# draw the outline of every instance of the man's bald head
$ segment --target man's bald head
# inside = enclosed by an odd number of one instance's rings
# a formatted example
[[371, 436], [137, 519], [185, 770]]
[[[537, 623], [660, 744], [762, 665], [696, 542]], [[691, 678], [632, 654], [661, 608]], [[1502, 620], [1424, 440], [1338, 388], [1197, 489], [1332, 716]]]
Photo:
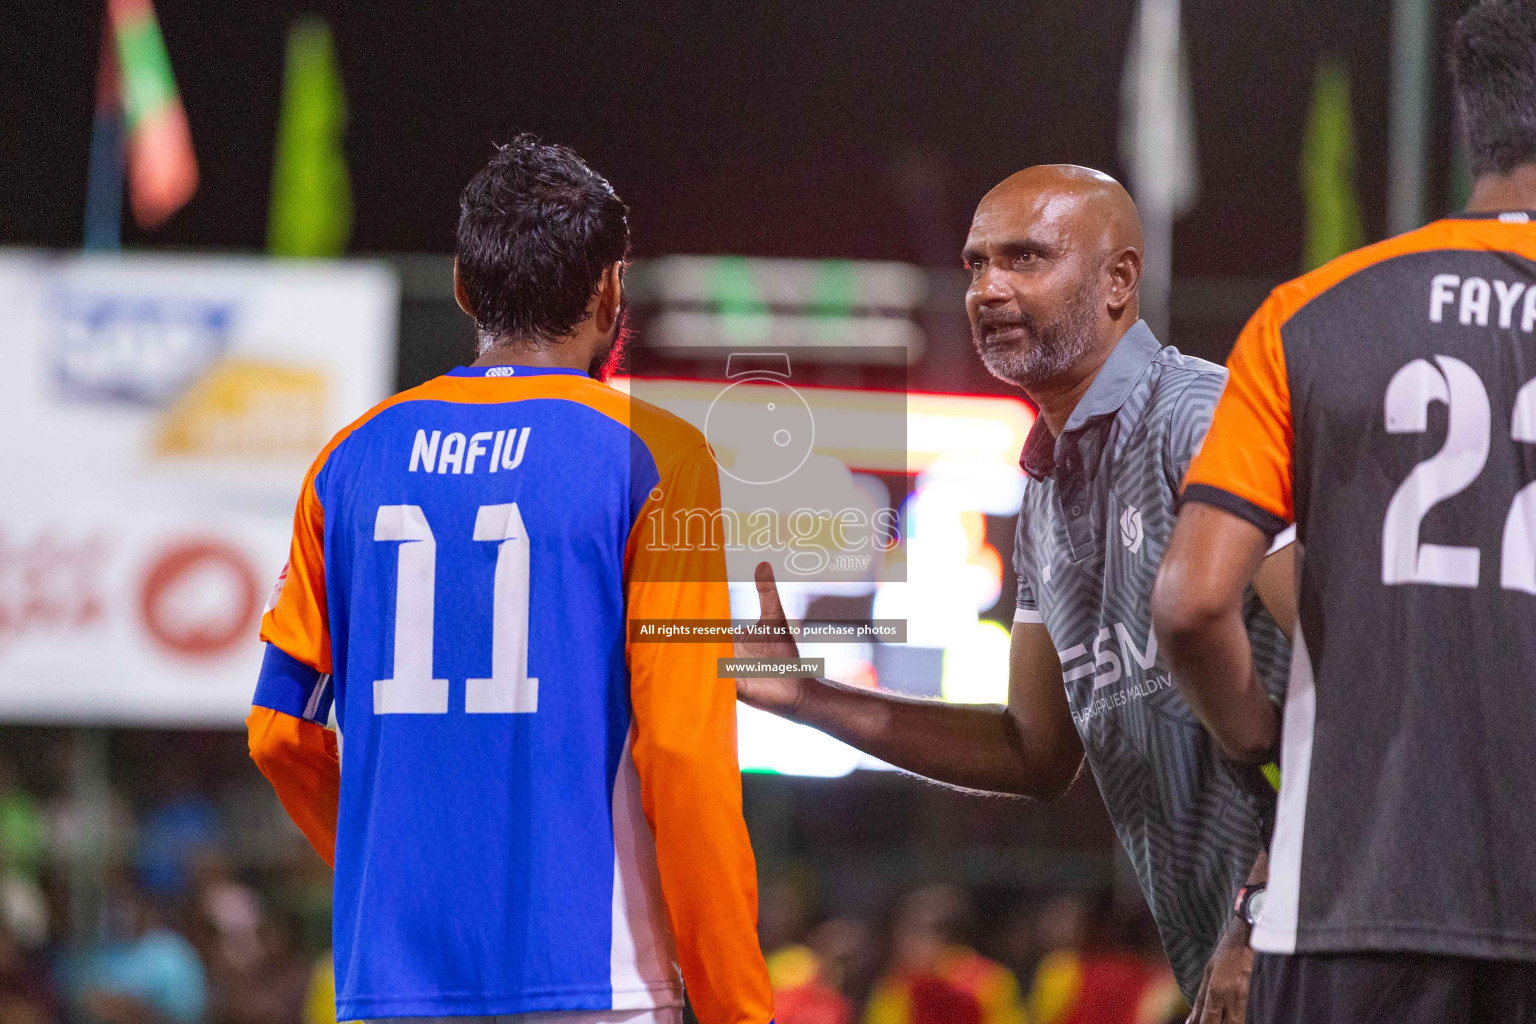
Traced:
[[1143, 243], [1140, 219], [1132, 198], [1116, 180], [1101, 172], [1073, 165], [1040, 165], [1020, 171], [993, 188], [978, 204], [966, 245], [965, 261], [973, 276], [966, 302], [978, 350], [992, 373], [1032, 390], [1048, 387], [1054, 379], [1081, 373], [1086, 360], [1094, 371], [1118, 339], [1138, 318], [1137, 296]]
[[1016, 215], [1027, 214], [1044, 219], [1059, 219], [1086, 241], [1097, 236], [1105, 251], [1133, 248], [1140, 252], [1143, 246], [1142, 227], [1138, 211], [1130, 194], [1116, 179], [1100, 171], [1070, 163], [1031, 166], [1006, 178], [984, 196], [977, 208], [976, 217], [1000, 213]]

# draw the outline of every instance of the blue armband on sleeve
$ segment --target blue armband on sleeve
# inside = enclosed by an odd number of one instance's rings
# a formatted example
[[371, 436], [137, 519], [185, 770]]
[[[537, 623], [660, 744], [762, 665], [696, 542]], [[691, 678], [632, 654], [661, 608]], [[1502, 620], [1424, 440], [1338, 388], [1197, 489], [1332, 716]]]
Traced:
[[328, 720], [333, 698], [332, 675], [321, 673], [297, 660], [269, 642], [262, 664], [252, 704], [324, 725]]

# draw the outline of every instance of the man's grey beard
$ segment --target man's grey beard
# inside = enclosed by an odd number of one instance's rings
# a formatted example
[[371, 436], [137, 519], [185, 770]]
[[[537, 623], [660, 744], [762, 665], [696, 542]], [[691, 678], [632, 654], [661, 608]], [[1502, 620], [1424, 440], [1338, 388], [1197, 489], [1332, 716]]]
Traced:
[[1097, 313], [1097, 296], [1091, 284], [1086, 283], [1053, 320], [1043, 325], [1028, 313], [1020, 314], [1018, 321], [1036, 341], [1030, 348], [984, 346], [980, 332], [973, 327], [973, 341], [987, 369], [998, 378], [1028, 389], [1050, 382], [1070, 371], [1094, 343], [1094, 323]]

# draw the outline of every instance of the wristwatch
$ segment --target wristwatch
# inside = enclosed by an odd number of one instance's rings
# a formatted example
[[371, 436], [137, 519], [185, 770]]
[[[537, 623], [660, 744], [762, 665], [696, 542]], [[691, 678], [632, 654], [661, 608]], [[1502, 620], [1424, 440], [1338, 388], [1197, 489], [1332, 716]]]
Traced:
[[1234, 907], [1235, 914], [1247, 923], [1250, 928], [1254, 927], [1262, 911], [1265, 900], [1266, 888], [1266, 883], [1246, 884], [1238, 891]]

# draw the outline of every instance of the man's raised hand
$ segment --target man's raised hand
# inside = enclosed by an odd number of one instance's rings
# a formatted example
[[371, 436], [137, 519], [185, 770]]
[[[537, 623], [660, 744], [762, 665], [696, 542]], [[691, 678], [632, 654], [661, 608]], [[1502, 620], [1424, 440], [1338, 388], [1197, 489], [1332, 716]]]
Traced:
[[[735, 658], [740, 659], [793, 659], [799, 657], [798, 645], [790, 633], [771, 567], [766, 561], [756, 567], [755, 580], [760, 602], [760, 615], [753, 636], [735, 641]], [[751, 706], [775, 713], [789, 713], [798, 704], [805, 680], [798, 677], [737, 677], [738, 698]]]

